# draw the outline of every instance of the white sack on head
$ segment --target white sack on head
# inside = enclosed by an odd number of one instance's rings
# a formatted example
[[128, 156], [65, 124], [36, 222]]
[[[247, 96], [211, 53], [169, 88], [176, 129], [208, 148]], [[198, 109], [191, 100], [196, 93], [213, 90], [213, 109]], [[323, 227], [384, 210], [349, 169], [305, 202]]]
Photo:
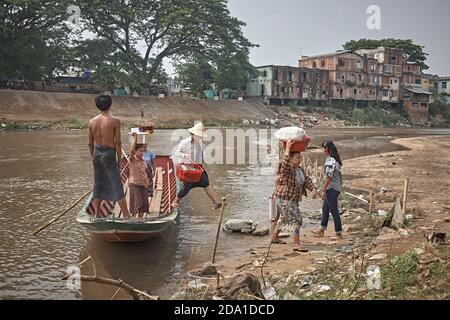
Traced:
[[306, 136], [306, 134], [305, 130], [299, 127], [293, 126], [291, 127], [285, 127], [280, 129], [274, 134], [277, 139], [282, 140], [287, 140], [291, 139], [294, 140], [299, 141], [303, 140], [304, 136]]

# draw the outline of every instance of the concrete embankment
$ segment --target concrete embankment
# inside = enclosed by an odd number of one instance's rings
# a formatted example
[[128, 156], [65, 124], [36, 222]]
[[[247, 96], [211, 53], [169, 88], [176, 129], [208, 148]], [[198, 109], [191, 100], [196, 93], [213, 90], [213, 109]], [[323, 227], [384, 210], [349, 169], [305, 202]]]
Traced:
[[[144, 110], [144, 119], [153, 122], [158, 126], [178, 126], [189, 125], [195, 120], [202, 120], [208, 125], [232, 125], [241, 124], [244, 119], [256, 121], [263, 121], [267, 119], [275, 119], [276, 115], [263, 105], [255, 101], [227, 101], [195, 100], [191, 98], [169, 97], [161, 98], [144, 96], [140, 97], [133, 97], [129, 96], [119, 97], [113, 96], [112, 112], [126, 123], [133, 123], [142, 121], [140, 110]], [[52, 122], [67, 121], [76, 119], [83, 123], [98, 113], [94, 100], [96, 95], [90, 94], [60, 93], [28, 91], [0, 90], [0, 117], [5, 122], [11, 121], [16, 122], [36, 122], [45, 121]]]

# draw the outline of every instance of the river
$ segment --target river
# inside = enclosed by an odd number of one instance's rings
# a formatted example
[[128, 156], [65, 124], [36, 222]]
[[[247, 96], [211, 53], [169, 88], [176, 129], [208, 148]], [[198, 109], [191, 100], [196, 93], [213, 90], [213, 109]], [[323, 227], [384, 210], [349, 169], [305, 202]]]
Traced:
[[[129, 244], [108, 243], [90, 236], [86, 230], [75, 221], [77, 208], [36, 237], [30, 235], [35, 228], [66, 208], [92, 186], [92, 172], [90, 158], [87, 147], [87, 134], [83, 131], [60, 132], [54, 131], [8, 132], [2, 131], [0, 138], [0, 299], [108, 299], [115, 293], [113, 289], [98, 285], [82, 285], [81, 289], [70, 288], [61, 278], [70, 266], [75, 266], [88, 256], [93, 257], [98, 275], [124, 280], [130, 284], [166, 299], [176, 290], [184, 272], [210, 260], [218, 221], [218, 212], [213, 210], [202, 190], [193, 190], [185, 200], [176, 226], [172, 226], [162, 237], [141, 243]], [[274, 173], [272, 169], [255, 164], [237, 165], [216, 165], [207, 166], [211, 183], [219, 196], [228, 196], [224, 219], [237, 218], [252, 219], [268, 226], [268, 196], [272, 193]], [[313, 129], [308, 131], [316, 145], [329, 136], [336, 141], [343, 159], [402, 149], [389, 141], [396, 138], [429, 135], [450, 135], [450, 130], [442, 129]], [[217, 260], [224, 256], [238, 255], [252, 247], [267, 245], [268, 239], [242, 235], [221, 233]], [[169, 154], [174, 144], [170, 139], [172, 132], [168, 130], [157, 130], [152, 138], [152, 149], [158, 154]], [[301, 208], [306, 212], [313, 212], [320, 207], [319, 201], [305, 200]], [[92, 274], [92, 269], [88, 263], [82, 267], [83, 274]], [[323, 160], [321, 153], [314, 153], [313, 159]]]

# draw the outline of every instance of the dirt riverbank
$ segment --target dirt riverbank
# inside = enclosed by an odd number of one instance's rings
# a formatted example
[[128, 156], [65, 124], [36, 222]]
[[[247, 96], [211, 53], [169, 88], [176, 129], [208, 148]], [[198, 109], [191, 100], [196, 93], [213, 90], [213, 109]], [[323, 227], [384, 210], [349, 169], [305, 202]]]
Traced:
[[[301, 232], [301, 241], [310, 251], [306, 253], [293, 253], [291, 239], [287, 239], [288, 245], [272, 245], [269, 257], [264, 267], [264, 279], [280, 299], [367, 299], [378, 298], [407, 299], [411, 298], [428, 299], [448, 299], [449, 281], [449, 251], [447, 245], [430, 245], [425, 237], [432, 232], [450, 232], [450, 198], [448, 190], [450, 186], [450, 137], [420, 137], [393, 140], [410, 150], [393, 152], [344, 161], [343, 171], [345, 176], [344, 188], [367, 199], [370, 192], [375, 193], [373, 214], [368, 213], [368, 205], [361, 201], [344, 196], [340, 206], [346, 210], [342, 214], [344, 229], [344, 240], [337, 241], [330, 238], [333, 234], [332, 220], [324, 238], [315, 238], [311, 232], [318, 224], [304, 226]], [[266, 246], [248, 249], [247, 254], [239, 257], [228, 257], [218, 261], [218, 269], [223, 275], [222, 284], [238, 273], [246, 272], [257, 276], [262, 283], [261, 266], [266, 256], [269, 237]], [[384, 219], [382, 210], [389, 211], [396, 197], [402, 196], [405, 177], [411, 179], [406, 206], [407, 221], [405, 227], [397, 230], [382, 227]], [[214, 296], [215, 280], [195, 279], [210, 286], [187, 284], [196, 278], [186, 277], [181, 297], [197, 299]], [[381, 288], [377, 290], [367, 290], [366, 268], [372, 265], [378, 266], [381, 270]]]

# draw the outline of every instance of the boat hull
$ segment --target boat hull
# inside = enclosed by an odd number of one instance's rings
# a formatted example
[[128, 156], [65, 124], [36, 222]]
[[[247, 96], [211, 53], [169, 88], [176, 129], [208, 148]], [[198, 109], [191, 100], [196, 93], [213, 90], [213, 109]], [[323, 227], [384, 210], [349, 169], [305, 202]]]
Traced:
[[[154, 189], [156, 194], [159, 192], [159, 197], [155, 196], [156, 205], [155, 209], [150, 206], [150, 214], [151, 218], [141, 220], [137, 219], [125, 220], [115, 217], [121, 214], [114, 215], [115, 202], [103, 201], [100, 210], [98, 217], [94, 217], [94, 207], [92, 199], [92, 193], [82, 208], [79, 212], [76, 220], [86, 228], [91, 234], [111, 242], [135, 242], [142, 241], [159, 236], [174, 223], [178, 215], [178, 209], [172, 208], [172, 203], [176, 196], [176, 187], [174, 167], [172, 160], [167, 156], [157, 156], [154, 161], [156, 169]], [[123, 158], [121, 164], [121, 170], [122, 182], [125, 186], [128, 178], [127, 163], [127, 159]]]
[[178, 214], [178, 210], [174, 210], [172, 214], [163, 218], [151, 221], [143, 221], [143, 222], [123, 220], [111, 219], [95, 219], [87, 215], [80, 215], [76, 220], [85, 227], [90, 233], [107, 241], [114, 242], [137, 242], [160, 236], [165, 231], [173, 224], [174, 224]]

